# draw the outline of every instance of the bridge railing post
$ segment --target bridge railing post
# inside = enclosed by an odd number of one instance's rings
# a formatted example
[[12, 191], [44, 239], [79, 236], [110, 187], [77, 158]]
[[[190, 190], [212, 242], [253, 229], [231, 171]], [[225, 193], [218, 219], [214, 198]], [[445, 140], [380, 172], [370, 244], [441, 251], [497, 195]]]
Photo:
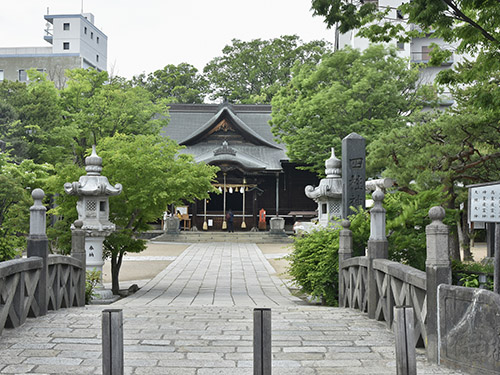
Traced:
[[374, 205], [370, 212], [371, 221], [370, 224], [370, 236], [368, 241], [367, 258], [369, 259], [368, 272], [368, 283], [367, 287], [368, 291], [368, 317], [374, 320], [376, 313], [376, 309], [378, 301], [378, 289], [376, 283], [375, 272], [373, 268], [373, 259], [388, 259], [388, 242], [386, 236], [386, 211], [383, 207], [382, 204], [385, 194], [379, 189], [372, 194]]
[[353, 247], [353, 243], [352, 232], [349, 228], [351, 224], [349, 220], [342, 220], [341, 224], [343, 228], [339, 234], [339, 298], [339, 307], [346, 307], [345, 290], [344, 280], [342, 268], [344, 261], [352, 257]]
[[451, 264], [449, 256], [449, 231], [448, 226], [443, 223], [445, 212], [444, 208], [438, 206], [430, 208], [429, 216], [432, 221], [426, 228], [426, 244], [427, 248], [426, 271], [427, 312], [427, 356], [429, 360], [434, 363], [439, 363], [438, 322], [438, 286], [441, 284], [451, 284]]
[[79, 281], [77, 286], [78, 290], [75, 292], [79, 295], [77, 299], [81, 305], [85, 305], [86, 274], [86, 262], [85, 239], [85, 231], [82, 229], [83, 225], [83, 221], [77, 219], [72, 226], [72, 237], [71, 256], [79, 260], [82, 264], [82, 273]]
[[32, 195], [34, 202], [33, 206], [30, 207], [30, 231], [27, 242], [27, 257], [42, 257], [43, 263], [35, 295], [35, 299], [39, 309], [38, 311], [39, 315], [46, 315], [48, 307], [48, 240], [46, 234], [46, 209], [41, 202], [45, 195], [42, 189], [33, 189]]
[[394, 307], [394, 327], [396, 350], [396, 361], [397, 375], [417, 375], [416, 366], [416, 353], [414, 341], [414, 309], [410, 307], [401, 306], [403, 307]]

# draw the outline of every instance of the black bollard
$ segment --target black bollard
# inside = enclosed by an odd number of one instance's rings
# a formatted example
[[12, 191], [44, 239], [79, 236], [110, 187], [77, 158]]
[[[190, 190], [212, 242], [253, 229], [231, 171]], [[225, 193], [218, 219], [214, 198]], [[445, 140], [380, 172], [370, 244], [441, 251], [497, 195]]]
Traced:
[[254, 351], [254, 375], [271, 375], [272, 369], [272, 357], [271, 322], [271, 308], [254, 308], [254, 337], [253, 341]]
[[123, 339], [123, 317], [121, 309], [110, 309], [102, 311], [102, 375], [124, 375], [124, 362]]

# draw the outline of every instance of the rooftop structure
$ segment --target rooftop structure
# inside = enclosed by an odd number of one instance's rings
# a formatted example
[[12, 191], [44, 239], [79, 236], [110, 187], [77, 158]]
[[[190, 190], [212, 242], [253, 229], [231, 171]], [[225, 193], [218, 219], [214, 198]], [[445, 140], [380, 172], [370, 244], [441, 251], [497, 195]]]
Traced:
[[[438, 73], [443, 70], [451, 68], [456, 64], [462, 62], [465, 56], [457, 54], [453, 52], [452, 56], [440, 66], [426, 66], [430, 60], [431, 44], [435, 43], [443, 49], [451, 51], [455, 51], [455, 46], [446, 42], [441, 38], [435, 38], [432, 31], [421, 37], [413, 37], [409, 43], [394, 43], [398, 51], [400, 57], [408, 58], [411, 63], [418, 63], [423, 65], [420, 76], [420, 80], [422, 84], [431, 84], [435, 79]], [[381, 9], [389, 9], [389, 13], [386, 20], [396, 23], [400, 23], [408, 30], [421, 30], [418, 26], [407, 22], [397, 8], [404, 2], [401, 0], [366, 0], [375, 3]], [[358, 30], [352, 30], [344, 34], [337, 33], [336, 47], [341, 49], [348, 45], [356, 49], [365, 50], [370, 44], [369, 40], [358, 35]], [[448, 92], [442, 94], [443, 99], [452, 99]]]
[[64, 75], [65, 70], [77, 68], [94, 68], [100, 71], [106, 70], [107, 64], [107, 36], [94, 25], [94, 15], [90, 13], [79, 14], [45, 15], [44, 17], [47, 22], [45, 31], [44, 40], [52, 45], [45, 47], [22, 47], [0, 48], [0, 80], [8, 80], [24, 82], [28, 81], [27, 70], [32, 69], [47, 73], [49, 79], [55, 82], [58, 87], [64, 86], [66, 79]]

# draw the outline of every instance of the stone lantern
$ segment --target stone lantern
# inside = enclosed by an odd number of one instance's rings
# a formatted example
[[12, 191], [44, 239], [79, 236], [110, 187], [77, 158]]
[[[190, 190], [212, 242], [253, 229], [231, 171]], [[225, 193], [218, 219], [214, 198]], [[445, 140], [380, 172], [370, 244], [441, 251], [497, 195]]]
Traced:
[[77, 209], [78, 217], [83, 223], [82, 228], [85, 232], [86, 270], [96, 270], [102, 272], [102, 268], [104, 264], [103, 255], [103, 244], [105, 237], [112, 233], [115, 229], [115, 225], [109, 221], [109, 206], [108, 197], [120, 194], [122, 190], [122, 184], [111, 185], [106, 176], [101, 176], [102, 166], [102, 158], [96, 154], [95, 146], [93, 146], [91, 155], [85, 159], [85, 168], [87, 175], [81, 176], [78, 182], [68, 183], [64, 183], [64, 189], [67, 194], [78, 196]]
[[306, 196], [314, 200], [318, 205], [318, 220], [320, 225], [326, 227], [336, 219], [342, 219], [342, 186], [341, 171], [342, 165], [340, 160], [335, 155], [333, 147], [331, 150], [331, 157], [325, 161], [325, 170], [326, 178], [321, 179], [319, 186], [315, 187], [310, 185], [306, 186], [305, 191]]

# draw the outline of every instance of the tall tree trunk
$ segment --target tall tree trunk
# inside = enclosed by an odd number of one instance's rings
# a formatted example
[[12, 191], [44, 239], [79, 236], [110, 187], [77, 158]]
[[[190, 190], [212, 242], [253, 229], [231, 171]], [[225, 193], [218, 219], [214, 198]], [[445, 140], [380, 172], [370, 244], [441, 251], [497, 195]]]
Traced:
[[118, 295], [119, 293], [120, 288], [119, 283], [119, 272], [121, 267], [122, 259], [122, 255], [121, 253], [119, 254], [112, 254], [111, 261], [111, 265], [112, 287], [112, 291], [113, 295]]
[[[450, 227], [449, 248], [449, 255], [451, 259], [461, 261], [460, 248], [460, 243], [458, 238], [458, 234], [456, 228]], [[444, 182], [444, 186], [445, 186], [444, 190], [449, 197], [448, 203], [447, 204], [447, 208], [451, 209], [455, 209], [456, 195], [453, 189], [453, 184], [448, 182], [448, 183]], [[456, 223], [458, 227], [461, 223]]]
[[[450, 230], [449, 245], [449, 255], [451, 259], [460, 261], [461, 259], [459, 242], [458, 238], [458, 234], [456, 230], [452, 230], [451, 232]], [[457, 225], [459, 225], [458, 222]]]
[[460, 216], [461, 220], [461, 228], [457, 228], [462, 232], [461, 246], [463, 250], [463, 255], [464, 253], [463, 260], [465, 261], [469, 261], [473, 260], [471, 249], [471, 241], [469, 233], [468, 210], [467, 204], [464, 204], [464, 208]]

